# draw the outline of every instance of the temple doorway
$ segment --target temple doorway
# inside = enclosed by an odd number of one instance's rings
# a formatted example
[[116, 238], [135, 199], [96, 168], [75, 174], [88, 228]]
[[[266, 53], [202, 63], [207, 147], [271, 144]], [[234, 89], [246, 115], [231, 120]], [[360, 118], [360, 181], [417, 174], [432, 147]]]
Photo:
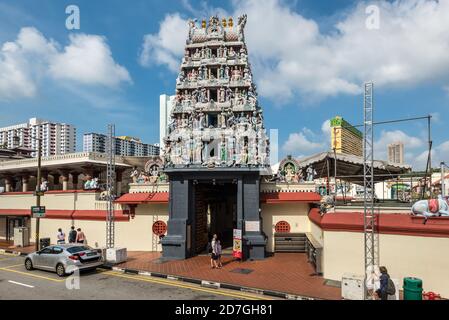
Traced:
[[195, 231], [196, 254], [205, 253], [208, 243], [214, 234], [216, 233], [221, 242], [223, 250], [232, 248], [233, 242], [233, 230], [237, 225], [237, 185], [230, 182], [200, 183], [195, 186], [195, 222], [196, 233]]

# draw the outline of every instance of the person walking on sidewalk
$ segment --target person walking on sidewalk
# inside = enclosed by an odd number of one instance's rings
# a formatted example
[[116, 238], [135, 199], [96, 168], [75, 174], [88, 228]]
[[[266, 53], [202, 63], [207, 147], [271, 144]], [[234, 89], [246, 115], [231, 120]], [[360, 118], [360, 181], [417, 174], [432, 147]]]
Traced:
[[76, 243], [83, 244], [85, 243], [85, 236], [84, 232], [81, 231], [81, 228], [78, 228], [77, 230]]
[[76, 242], [77, 232], [77, 230], [76, 232], [74, 225], [73, 227], [72, 225], [71, 230], [69, 233], [68, 239], [69, 243], [74, 243]]
[[217, 259], [217, 268], [222, 268], [222, 260], [221, 262], [222, 248], [221, 243], [219, 239], [217, 239], [216, 244], [216, 250], [215, 248]]
[[382, 266], [379, 269], [381, 273], [380, 280], [380, 288], [376, 292], [378, 296], [381, 300], [388, 300], [388, 296], [390, 295], [394, 295], [395, 293], [395, 287], [393, 281], [391, 280], [386, 267]]
[[210, 243], [209, 251], [211, 259], [210, 258], [211, 269], [216, 268], [218, 267], [217, 263], [216, 246], [217, 240], [217, 236], [218, 235], [214, 234]]
[[58, 229], [57, 238], [57, 244], [65, 244], [65, 234], [62, 230], [61, 228]]

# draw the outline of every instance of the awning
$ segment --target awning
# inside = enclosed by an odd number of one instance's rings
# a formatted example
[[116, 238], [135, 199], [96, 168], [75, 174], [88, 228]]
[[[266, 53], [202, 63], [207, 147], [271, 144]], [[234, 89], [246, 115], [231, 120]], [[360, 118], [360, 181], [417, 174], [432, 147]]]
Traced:
[[[335, 163], [336, 161], [337, 173], [337, 178], [346, 181], [361, 185], [363, 185], [363, 157], [348, 154], [328, 152], [324, 152], [297, 160], [300, 168], [304, 170], [311, 165], [316, 172], [315, 178], [326, 178], [329, 173], [329, 177], [334, 177], [335, 173]], [[402, 174], [407, 173], [411, 171], [411, 166], [403, 164], [398, 164], [380, 160], [373, 160], [374, 178], [375, 182], [379, 182], [395, 178]]]
[[31, 209], [0, 209], [0, 216], [30, 216], [31, 214]]
[[128, 193], [123, 195], [119, 198], [115, 200], [116, 203], [125, 204], [140, 204], [149, 203], [160, 204], [164, 204], [168, 203], [169, 199], [169, 193], [167, 192], [158, 192], [156, 193]]
[[[378, 216], [377, 229], [379, 233], [384, 234], [410, 235], [415, 236], [440, 237], [449, 237], [449, 218], [445, 217], [437, 217], [429, 218], [426, 224], [423, 224], [423, 217], [413, 216], [411, 214], [391, 213], [380, 213]], [[321, 227], [323, 231], [363, 232], [364, 228], [363, 217], [363, 212], [347, 212], [327, 213], [321, 216], [318, 208], [312, 208], [309, 213], [309, 218], [312, 222]]]
[[[107, 211], [105, 210], [48, 210], [47, 208], [44, 219], [67, 219], [88, 220], [106, 221]], [[31, 217], [31, 209], [0, 209], [0, 216], [24, 216]], [[114, 210], [115, 216], [114, 216], [116, 221], [128, 221], [129, 219], [126, 211]]]
[[319, 194], [315, 192], [272, 192], [268, 193], [260, 193], [260, 202], [270, 204], [283, 203], [305, 202], [310, 203], [319, 202], [321, 198]]

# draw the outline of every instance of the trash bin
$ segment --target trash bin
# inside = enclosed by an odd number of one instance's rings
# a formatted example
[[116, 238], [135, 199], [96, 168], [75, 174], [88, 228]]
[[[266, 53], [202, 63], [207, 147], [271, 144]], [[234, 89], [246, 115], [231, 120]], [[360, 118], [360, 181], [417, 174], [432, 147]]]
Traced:
[[39, 245], [40, 250], [41, 250], [46, 247], [50, 246], [50, 238], [41, 238], [39, 242], [40, 246]]
[[422, 300], [422, 291], [423, 293], [422, 284], [422, 280], [417, 278], [411, 277], [406, 277], [403, 282], [403, 286], [404, 300]]

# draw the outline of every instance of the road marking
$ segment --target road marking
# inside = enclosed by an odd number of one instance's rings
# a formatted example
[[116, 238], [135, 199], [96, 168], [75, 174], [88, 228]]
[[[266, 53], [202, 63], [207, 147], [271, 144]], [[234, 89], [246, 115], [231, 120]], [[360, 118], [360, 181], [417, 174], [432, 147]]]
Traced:
[[48, 277], [38, 275], [20, 271], [11, 269], [7, 269], [12, 267], [14, 266], [9, 266], [11, 267], [4, 268], [0, 268], [0, 270], [6, 271], [8, 272], [12, 272], [25, 275], [32, 277], [39, 278], [51, 281], [58, 282], [63, 282], [66, 280], [64, 279], [60, 279], [62, 280], [56, 279], [55, 279]]
[[108, 271], [102, 273], [113, 276], [136, 280], [172, 286], [188, 289], [196, 291], [200, 291], [214, 294], [219, 295], [227, 296], [249, 300], [274, 300], [267, 297], [263, 297], [257, 296], [241, 293], [235, 293], [225, 292], [218, 289], [208, 289], [187, 285], [179, 283], [174, 283], [170, 281], [165, 281], [161, 279], [147, 279], [142, 277], [125, 275], [121, 273], [112, 272]]
[[14, 284], [19, 285], [30, 288], [34, 288], [34, 286], [25, 284], [22, 283], [9, 280], [8, 282]]
[[22, 264], [18, 264], [5, 267], [0, 268], [1, 269], [6, 269], [15, 267], [19, 266], [23, 266], [23, 262]]

